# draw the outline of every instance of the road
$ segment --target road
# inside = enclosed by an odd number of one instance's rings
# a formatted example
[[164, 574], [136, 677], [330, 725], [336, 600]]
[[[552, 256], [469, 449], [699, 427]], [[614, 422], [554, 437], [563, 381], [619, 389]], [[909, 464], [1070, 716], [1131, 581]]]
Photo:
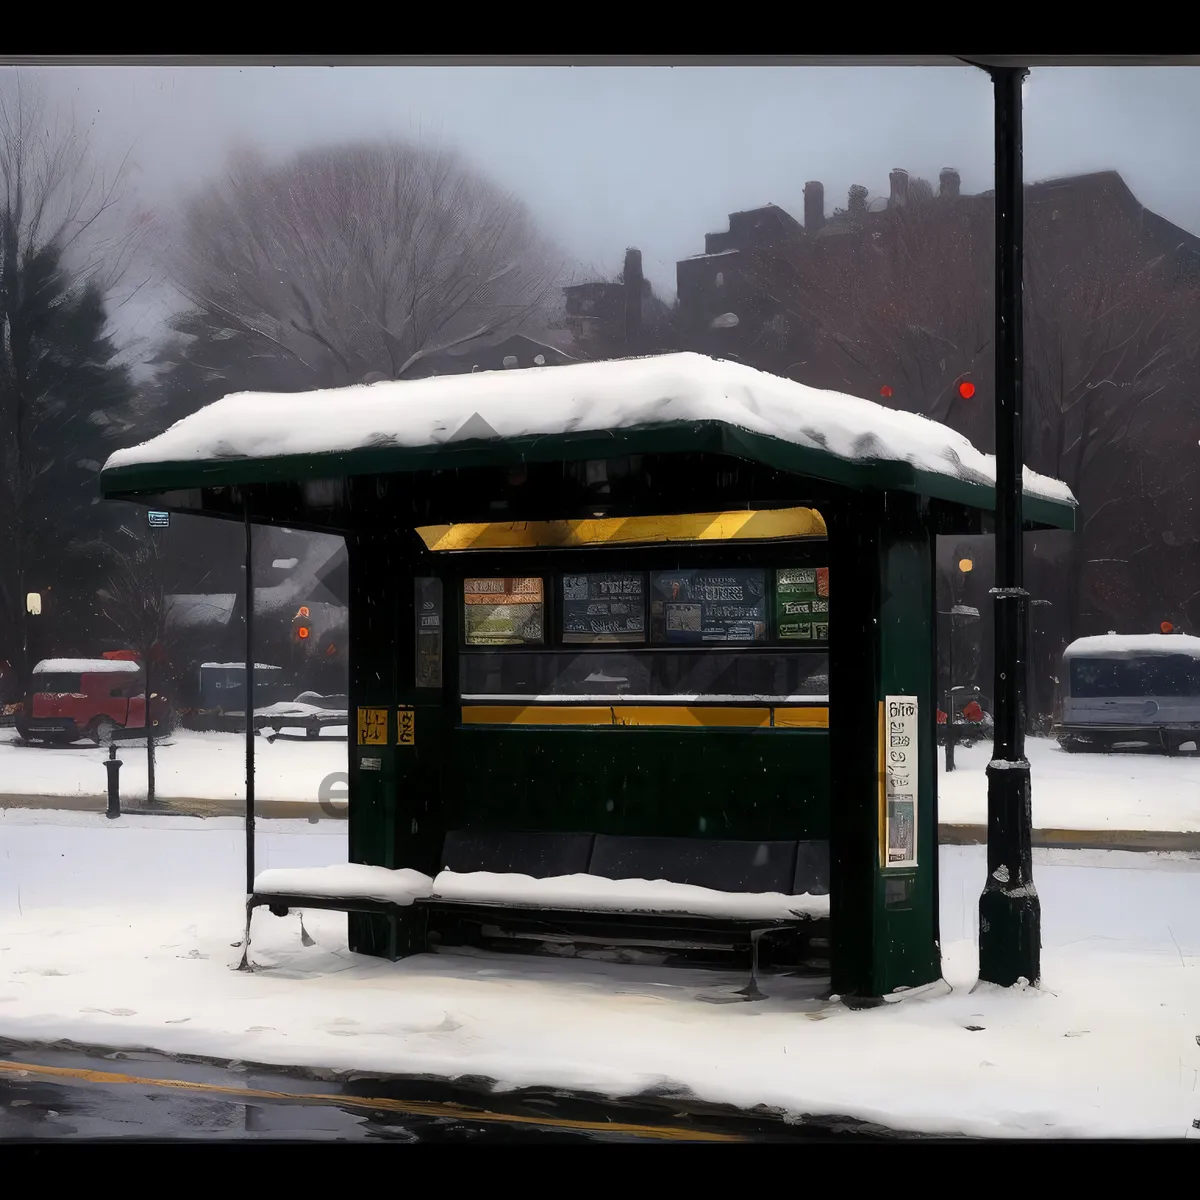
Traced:
[[190, 1140], [468, 1142], [522, 1144], [637, 1142], [758, 1142], [812, 1140], [880, 1140], [887, 1132], [844, 1127], [800, 1128], [736, 1117], [692, 1117], [672, 1112], [548, 1096], [487, 1099], [461, 1092], [451, 1096], [446, 1085], [389, 1080], [361, 1080], [351, 1083], [318, 1082], [294, 1076], [169, 1059], [163, 1056], [109, 1053], [104, 1056], [10, 1044], [0, 1044], [0, 1141], [107, 1140]]

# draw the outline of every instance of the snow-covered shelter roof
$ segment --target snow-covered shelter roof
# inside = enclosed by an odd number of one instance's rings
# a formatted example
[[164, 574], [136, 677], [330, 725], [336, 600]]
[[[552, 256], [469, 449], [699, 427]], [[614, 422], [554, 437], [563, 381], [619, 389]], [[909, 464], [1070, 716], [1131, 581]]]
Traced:
[[1185, 655], [1200, 659], [1200, 638], [1182, 634], [1141, 634], [1131, 635], [1107, 634], [1080, 638], [1069, 644], [1064, 651], [1064, 658], [1101, 657], [1137, 657], [1149, 655]]
[[[934, 421], [856, 397], [814, 388], [740, 364], [691, 352], [652, 357], [397, 381], [297, 394], [237, 393], [215, 401], [144, 444], [113, 453], [100, 476], [104, 495], [114, 497], [193, 488], [433, 469], [696, 451], [727, 454], [805, 477], [858, 489], [907, 491], [980, 509], [994, 509], [996, 463], [961, 435]], [[1028, 520], [1072, 529], [1076, 502], [1067, 485], [1025, 470], [1024, 487]]]
[[231, 593], [193, 594], [176, 593], [166, 596], [166, 616], [168, 624], [173, 627], [188, 628], [210, 625], [224, 625], [229, 622], [236, 607], [237, 596]]
[[67, 674], [120, 673], [129, 674], [136, 673], [141, 669], [139, 663], [131, 660], [107, 659], [82, 659], [61, 658], [43, 660], [37, 663], [33, 669], [33, 674], [63, 673]]

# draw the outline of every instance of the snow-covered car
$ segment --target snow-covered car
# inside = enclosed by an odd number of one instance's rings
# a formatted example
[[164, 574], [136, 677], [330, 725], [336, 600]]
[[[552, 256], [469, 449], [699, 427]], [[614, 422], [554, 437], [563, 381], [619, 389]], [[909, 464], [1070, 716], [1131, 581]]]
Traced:
[[87, 737], [101, 744], [111, 741], [119, 732], [145, 732], [151, 723], [165, 733], [169, 717], [168, 701], [157, 693], [150, 694], [148, 722], [145, 675], [139, 662], [124, 659], [45, 659], [35, 665], [25, 713], [18, 717], [18, 730], [26, 740], [66, 744]]
[[1060, 676], [1061, 718], [1055, 729], [1060, 745], [1069, 752], [1129, 748], [1157, 749], [1172, 755], [1187, 747], [1200, 745], [1200, 638], [1176, 633], [1092, 636], [1077, 639], [1065, 648]]

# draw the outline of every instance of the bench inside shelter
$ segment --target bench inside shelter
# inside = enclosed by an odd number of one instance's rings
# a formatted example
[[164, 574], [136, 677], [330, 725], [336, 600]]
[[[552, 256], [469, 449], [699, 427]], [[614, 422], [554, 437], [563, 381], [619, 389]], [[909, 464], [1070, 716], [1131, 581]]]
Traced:
[[446, 833], [438, 876], [360, 866], [262, 872], [256, 880], [251, 906], [268, 906], [277, 916], [304, 907], [382, 915], [404, 924], [406, 936], [395, 942], [392, 958], [440, 944], [473, 944], [479, 936], [535, 941], [687, 949], [750, 949], [752, 966], [747, 995], [757, 996], [759, 942], [764, 938], [791, 938], [799, 950], [828, 929], [829, 854], [827, 841], [769, 841], [460, 829]]

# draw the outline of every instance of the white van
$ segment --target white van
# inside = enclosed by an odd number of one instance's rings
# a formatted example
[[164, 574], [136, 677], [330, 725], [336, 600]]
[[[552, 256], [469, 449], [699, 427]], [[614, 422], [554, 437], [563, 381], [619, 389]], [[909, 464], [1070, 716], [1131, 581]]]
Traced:
[[1080, 638], [1065, 648], [1060, 676], [1061, 720], [1055, 731], [1062, 746], [1069, 751], [1151, 746], [1173, 755], [1190, 742], [1200, 746], [1200, 638], [1179, 634], [1111, 635]]

